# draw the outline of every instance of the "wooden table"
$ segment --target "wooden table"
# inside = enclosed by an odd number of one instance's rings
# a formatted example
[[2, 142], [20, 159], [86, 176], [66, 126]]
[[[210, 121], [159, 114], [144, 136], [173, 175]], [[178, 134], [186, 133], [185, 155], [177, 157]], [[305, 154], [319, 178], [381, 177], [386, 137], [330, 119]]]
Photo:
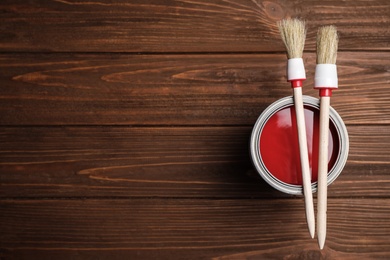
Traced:
[[[200, 0], [188, 1], [89, 1], [79, 0], [37, 1], [5, 0], [0, 2], [0, 259], [320, 259], [390, 259], [390, 45], [390, 4], [387, 0], [365, 1], [240, 1]], [[346, 123], [350, 139], [350, 154], [343, 174], [329, 187], [327, 243], [324, 250], [319, 251], [316, 240], [311, 240], [306, 228], [303, 199], [276, 191], [259, 178], [251, 164], [248, 149], [249, 135], [258, 115], [273, 102], [292, 93], [285, 77], [286, 56], [275, 22], [285, 17], [301, 17], [307, 21], [308, 33], [304, 56], [308, 76], [303, 94], [318, 97], [318, 92], [312, 89], [315, 63], [315, 34], [320, 25], [333, 24], [338, 27], [340, 38], [338, 61], [339, 90], [334, 92], [331, 103]]]

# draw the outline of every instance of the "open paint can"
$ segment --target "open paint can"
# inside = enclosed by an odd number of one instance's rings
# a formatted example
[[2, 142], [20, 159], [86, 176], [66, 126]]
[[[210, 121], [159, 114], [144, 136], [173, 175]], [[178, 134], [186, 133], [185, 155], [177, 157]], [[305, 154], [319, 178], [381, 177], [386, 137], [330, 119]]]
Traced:
[[[281, 99], [275, 102], [265, 109], [258, 119], [253, 129], [250, 142], [250, 149], [252, 160], [257, 171], [264, 180], [273, 187], [285, 193], [297, 195], [302, 194], [302, 179], [297, 131], [294, 101], [292, 96]], [[338, 113], [331, 107], [329, 113], [330, 120], [329, 125], [328, 173], [327, 180], [328, 185], [332, 183], [340, 174], [346, 163], [349, 150], [349, 140], [347, 130], [344, 123]], [[317, 181], [319, 138], [319, 120], [320, 100], [309, 96], [303, 96], [304, 109], [307, 140], [313, 192], [317, 191]]]

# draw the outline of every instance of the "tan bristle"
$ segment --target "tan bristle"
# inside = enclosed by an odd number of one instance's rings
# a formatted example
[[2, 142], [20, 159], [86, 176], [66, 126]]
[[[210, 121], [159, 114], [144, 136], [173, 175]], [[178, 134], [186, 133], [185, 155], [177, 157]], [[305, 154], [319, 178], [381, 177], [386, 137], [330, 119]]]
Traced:
[[319, 29], [317, 35], [317, 64], [335, 64], [336, 62], [337, 57], [338, 41], [338, 37], [337, 30], [335, 26], [325, 26], [320, 28]]
[[306, 31], [305, 22], [295, 18], [293, 19], [286, 19], [282, 20], [277, 23], [282, 39], [286, 47], [288, 59], [297, 58], [302, 58], [305, 41], [306, 35]]

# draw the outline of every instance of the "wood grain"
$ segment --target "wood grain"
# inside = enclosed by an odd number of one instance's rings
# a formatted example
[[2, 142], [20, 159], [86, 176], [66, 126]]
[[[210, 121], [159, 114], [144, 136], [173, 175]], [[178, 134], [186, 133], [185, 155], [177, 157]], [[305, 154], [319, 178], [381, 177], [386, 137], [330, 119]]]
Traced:
[[[286, 197], [287, 195], [273, 189], [258, 176], [251, 164], [248, 145], [252, 127], [155, 127], [151, 128], [137, 127], [26, 127], [7, 128], [2, 127], [0, 131], [0, 142], [2, 146], [0, 153], [0, 196], [14, 198], [108, 198], [154, 197], [167, 198], [261, 198]], [[329, 188], [329, 197], [378, 197], [387, 198], [390, 187], [390, 177], [388, 173], [390, 153], [390, 134], [387, 126], [348, 126], [350, 138], [350, 153], [347, 165], [341, 175]]]
[[390, 201], [386, 199], [329, 199], [329, 217], [328, 238], [324, 251], [319, 251], [315, 240], [311, 239], [305, 227], [305, 217], [302, 203], [294, 199], [266, 200], [172, 200], [142, 199], [116, 200], [1, 200], [0, 205], [2, 212], [0, 216], [2, 251], [3, 258], [19, 259], [29, 257], [47, 259], [54, 256], [60, 259], [79, 258], [98, 256], [102, 258], [112, 257], [116, 258], [147, 259], [154, 258], [169, 259], [184, 255], [186, 259], [225, 258], [229, 259], [246, 258], [263, 258], [285, 257], [298, 258], [350, 259], [354, 257], [365, 258], [385, 257], [390, 255], [390, 249], [386, 241], [390, 233]]
[[[1, 54], [0, 59], [0, 94], [2, 105], [0, 109], [0, 125], [253, 125], [262, 111], [273, 102], [285, 96], [292, 95], [292, 91], [285, 77], [286, 56], [281, 54], [239, 55], [151, 55], [92, 54], [88, 55], [68, 54]], [[389, 53], [364, 52], [357, 55], [352, 52], [340, 53], [338, 58], [339, 82], [339, 90], [335, 91], [331, 104], [339, 113], [347, 124], [390, 124], [390, 116]], [[314, 54], [304, 54], [308, 77], [302, 94], [318, 97], [318, 92], [312, 89], [313, 83], [315, 59]]]
[[390, 5], [387, 0], [343, 1], [288, 1], [282, 0], [260, 1], [219, 0], [169, 1], [127, 1], [119, 0], [107, 2], [101, 1], [47, 1], [43, 4], [39, 1], [6, 0], [0, 3], [0, 51], [59, 52], [244, 52], [285, 51], [276, 26], [276, 21], [289, 17], [300, 17], [307, 21], [308, 27], [306, 50], [315, 50], [315, 35], [318, 27], [325, 24], [335, 24], [340, 32], [340, 50], [389, 50]]
[[[0, 8], [0, 259], [293, 259], [390, 259], [390, 176], [389, 172], [390, 152], [390, 63], [390, 3], [384, 0], [339, 1], [235, 0], [131, 0], [94, 1], [78, 0], [2, 0]], [[300, 17], [307, 21], [308, 32], [304, 55], [307, 77], [303, 94], [319, 97], [313, 88], [315, 37], [318, 26], [336, 24], [341, 35], [338, 58], [339, 90], [335, 91], [331, 103], [347, 124], [350, 140], [350, 154], [344, 171], [329, 188], [327, 241], [324, 251], [319, 251], [316, 241], [310, 238], [306, 228], [303, 196], [289, 196], [273, 189], [261, 179], [252, 166], [248, 150], [248, 143], [252, 127], [260, 113], [273, 102], [293, 93], [285, 77], [286, 55], [275, 22], [287, 17]]]

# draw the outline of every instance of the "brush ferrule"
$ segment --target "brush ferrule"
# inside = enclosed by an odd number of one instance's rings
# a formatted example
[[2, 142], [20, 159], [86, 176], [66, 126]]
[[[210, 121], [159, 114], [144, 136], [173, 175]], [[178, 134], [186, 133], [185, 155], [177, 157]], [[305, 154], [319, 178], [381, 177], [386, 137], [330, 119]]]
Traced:
[[303, 80], [305, 79], [300, 79], [298, 80], [294, 80], [290, 81], [291, 83], [291, 87], [294, 88], [303, 87]]
[[338, 87], [338, 83], [337, 68], [335, 64], [317, 64], [316, 66], [314, 84], [314, 88], [317, 89], [327, 88], [330, 89], [337, 89]]
[[331, 97], [332, 95], [332, 89], [330, 88], [323, 88], [319, 89], [319, 96], [322, 97]]
[[301, 80], [301, 81], [306, 79], [306, 75], [304, 66], [303, 59], [301, 58], [291, 58], [293, 59], [288, 59], [287, 70], [287, 77], [288, 81], [292, 81]]

